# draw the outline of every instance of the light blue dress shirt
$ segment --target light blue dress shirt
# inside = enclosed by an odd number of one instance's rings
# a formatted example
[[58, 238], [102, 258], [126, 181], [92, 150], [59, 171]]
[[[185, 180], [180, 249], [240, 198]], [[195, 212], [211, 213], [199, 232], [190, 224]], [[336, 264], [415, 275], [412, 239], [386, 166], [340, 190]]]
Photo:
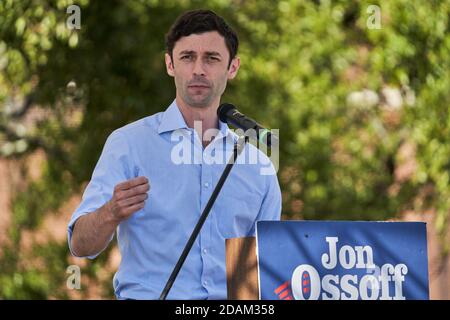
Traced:
[[[195, 129], [188, 128], [175, 100], [167, 110], [142, 119], [115, 130], [108, 138], [90, 181], [84, 192], [82, 200], [68, 225], [68, 239], [70, 247], [73, 225], [80, 216], [95, 211], [111, 199], [116, 184], [140, 176], [148, 177], [150, 184], [146, 206], [118, 225], [117, 238], [122, 260], [113, 280], [114, 289], [117, 299], [158, 299], [160, 294], [225, 167], [227, 161], [232, 152], [237, 136], [226, 124], [219, 121], [219, 132], [208, 146], [204, 149]], [[237, 237], [254, 236], [256, 220], [279, 220], [281, 212], [281, 193], [276, 174], [272, 164], [266, 155], [248, 143], [231, 171], [182, 268], [167, 298], [172, 299], [226, 299], [225, 239]], [[273, 170], [273, 174], [261, 174], [261, 169], [268, 164]], [[250, 161], [252, 152], [260, 157], [263, 161]], [[220, 154], [224, 160], [219, 162]], [[88, 258], [95, 258], [98, 254]]]

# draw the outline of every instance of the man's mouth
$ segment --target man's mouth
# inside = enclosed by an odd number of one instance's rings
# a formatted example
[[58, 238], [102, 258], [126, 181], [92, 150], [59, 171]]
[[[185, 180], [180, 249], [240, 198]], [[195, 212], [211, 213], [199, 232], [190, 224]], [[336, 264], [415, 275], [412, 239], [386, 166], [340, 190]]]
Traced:
[[192, 88], [209, 88], [209, 87], [208, 85], [200, 84], [193, 84], [195, 85], [190, 85], [187, 87]]

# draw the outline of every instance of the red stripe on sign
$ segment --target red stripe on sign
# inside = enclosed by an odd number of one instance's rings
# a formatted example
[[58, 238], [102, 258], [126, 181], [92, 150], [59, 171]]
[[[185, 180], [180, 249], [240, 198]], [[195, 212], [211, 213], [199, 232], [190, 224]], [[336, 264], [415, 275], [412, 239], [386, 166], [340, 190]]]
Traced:
[[279, 293], [287, 288], [289, 284], [289, 281], [287, 281], [274, 290], [274, 292], [278, 295]]
[[288, 295], [289, 294], [289, 290], [286, 290], [282, 292], [279, 296], [280, 299], [282, 299]]
[[289, 296], [284, 299], [285, 300], [293, 300], [293, 297], [291, 296]]

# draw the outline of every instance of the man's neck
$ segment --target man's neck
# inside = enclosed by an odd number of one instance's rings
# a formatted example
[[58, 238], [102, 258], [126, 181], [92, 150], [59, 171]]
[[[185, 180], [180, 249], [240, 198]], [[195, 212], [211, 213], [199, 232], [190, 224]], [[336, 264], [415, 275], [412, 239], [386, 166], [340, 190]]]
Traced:
[[207, 106], [201, 108], [195, 107], [190, 106], [186, 104], [182, 100], [177, 97], [176, 102], [182, 114], [185, 121], [189, 128], [193, 128], [198, 129], [198, 123], [196, 127], [194, 125], [196, 121], [201, 121], [201, 132], [197, 131], [197, 133], [202, 141], [203, 147], [206, 147], [210, 141], [203, 141], [204, 134], [206, 130], [214, 128], [219, 130], [219, 125], [217, 113], [217, 109], [220, 102], [220, 100], [214, 102]]

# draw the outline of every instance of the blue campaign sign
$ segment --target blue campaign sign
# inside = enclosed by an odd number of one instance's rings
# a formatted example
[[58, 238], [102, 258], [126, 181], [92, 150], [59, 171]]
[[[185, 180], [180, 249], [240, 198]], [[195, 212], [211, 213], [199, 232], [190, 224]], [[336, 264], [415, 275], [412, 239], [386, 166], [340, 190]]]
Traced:
[[426, 224], [419, 222], [358, 222], [336, 221], [259, 221], [256, 225], [258, 269], [260, 299], [265, 300], [318, 300], [340, 299], [387, 300], [429, 299]]

